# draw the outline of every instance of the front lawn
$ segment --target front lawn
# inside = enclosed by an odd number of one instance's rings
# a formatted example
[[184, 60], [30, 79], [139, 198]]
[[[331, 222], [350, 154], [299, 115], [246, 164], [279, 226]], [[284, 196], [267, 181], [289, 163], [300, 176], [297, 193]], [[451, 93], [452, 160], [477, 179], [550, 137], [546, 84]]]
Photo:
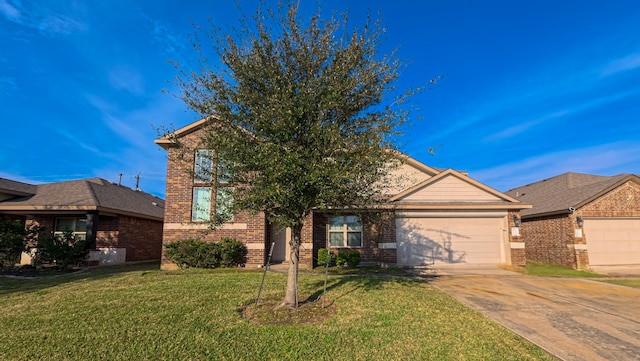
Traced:
[[640, 278], [609, 278], [607, 279], [602, 279], [598, 281], [600, 281], [614, 284], [624, 286], [636, 288], [640, 288]]
[[[0, 359], [5, 360], [431, 360], [552, 360], [542, 350], [424, 282], [405, 278], [350, 276], [331, 276], [327, 284], [328, 294], [324, 301], [333, 314], [319, 322], [300, 325], [282, 324], [258, 325], [243, 318], [242, 306], [255, 301], [262, 277], [261, 272], [242, 270], [191, 270], [166, 272], [157, 270], [157, 264], [93, 269], [82, 273], [29, 280], [0, 278], [0, 324], [2, 328]], [[300, 274], [301, 302], [308, 296], [320, 297], [324, 284], [323, 275]], [[266, 301], [284, 296], [286, 274], [268, 273], [262, 298]]]

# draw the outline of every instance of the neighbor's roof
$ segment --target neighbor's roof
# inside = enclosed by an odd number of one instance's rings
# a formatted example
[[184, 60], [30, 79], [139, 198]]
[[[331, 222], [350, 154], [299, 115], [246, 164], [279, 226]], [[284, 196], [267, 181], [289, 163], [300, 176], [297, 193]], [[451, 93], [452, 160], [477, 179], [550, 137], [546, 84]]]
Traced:
[[31, 184], [11, 180], [4, 178], [0, 178], [0, 194], [4, 194], [18, 196], [23, 196], [35, 194], [36, 190], [36, 186]]
[[640, 178], [632, 174], [621, 174], [613, 176], [603, 176], [569, 172], [560, 175], [510, 190], [505, 193], [523, 202], [532, 204], [533, 208], [522, 210], [522, 217], [570, 213], [569, 208], [571, 207], [576, 209], [597, 198], [631, 179], [640, 184]]
[[8, 212], [13, 211], [22, 213], [35, 211], [40, 212], [81, 211], [97, 210], [103, 212], [128, 215], [158, 220], [164, 219], [164, 200], [147, 193], [116, 184], [100, 178], [84, 179], [36, 185], [30, 185], [35, 192], [6, 200], [0, 202], [0, 211]]

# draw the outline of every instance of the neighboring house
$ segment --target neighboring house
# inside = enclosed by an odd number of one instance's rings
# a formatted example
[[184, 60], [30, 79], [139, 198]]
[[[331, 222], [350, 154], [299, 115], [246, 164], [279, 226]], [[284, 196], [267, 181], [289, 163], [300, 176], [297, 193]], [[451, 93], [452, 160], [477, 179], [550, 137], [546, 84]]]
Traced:
[[522, 235], [526, 243], [526, 261], [557, 264], [579, 269], [585, 269], [591, 266], [640, 264], [640, 179], [637, 175], [623, 174], [612, 176], [604, 176], [576, 173], [566, 173], [508, 191], [507, 194], [523, 202], [532, 204], [533, 208], [522, 211]]
[[[363, 263], [405, 267], [421, 266], [436, 263], [459, 264], [524, 264], [524, 244], [514, 223], [520, 210], [530, 207], [471, 178], [465, 174], [451, 169], [443, 170], [430, 167], [408, 157], [397, 171], [404, 181], [390, 194], [385, 216], [374, 224], [363, 224], [356, 214], [328, 215], [316, 212], [310, 215], [302, 230], [301, 267], [313, 267], [320, 248], [329, 247], [334, 250], [357, 249]], [[217, 241], [224, 237], [233, 237], [245, 244], [248, 249], [248, 265], [264, 265], [271, 245], [275, 241], [272, 262], [286, 262], [289, 258], [290, 230], [268, 221], [263, 213], [251, 215], [247, 212], [240, 212], [218, 229], [211, 231], [208, 221], [215, 212], [224, 212], [229, 208], [224, 204], [230, 200], [211, 186], [211, 182], [198, 176], [200, 167], [212, 167], [207, 161], [207, 150], [200, 147], [200, 140], [204, 132], [204, 120], [200, 120], [154, 141], [168, 151], [166, 203], [163, 244], [189, 238], [197, 238], [209, 241]], [[167, 270], [176, 266], [163, 257], [162, 267]], [[184, 148], [176, 147], [178, 141]]]
[[[92, 263], [110, 264], [161, 259], [164, 201], [152, 195], [98, 178], [77, 180], [35, 185], [0, 178], [0, 218], [7, 219], [21, 220], [28, 226], [33, 224], [41, 227], [40, 236], [59, 234], [66, 230], [72, 230], [76, 237], [85, 238], [96, 245], [96, 249], [90, 253]], [[22, 257], [25, 263], [29, 261], [28, 257]]]

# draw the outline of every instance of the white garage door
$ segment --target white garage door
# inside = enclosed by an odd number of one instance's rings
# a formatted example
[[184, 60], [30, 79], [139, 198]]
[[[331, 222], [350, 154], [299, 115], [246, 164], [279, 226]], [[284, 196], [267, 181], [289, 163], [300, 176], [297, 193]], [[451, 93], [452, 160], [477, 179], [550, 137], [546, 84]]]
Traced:
[[497, 264], [503, 261], [501, 254], [504, 218], [407, 218], [396, 218], [397, 261], [399, 266], [406, 267], [434, 264]]
[[640, 264], [640, 219], [613, 219], [586, 219], [584, 222], [584, 235], [586, 238], [589, 261], [590, 265], [617, 265]]

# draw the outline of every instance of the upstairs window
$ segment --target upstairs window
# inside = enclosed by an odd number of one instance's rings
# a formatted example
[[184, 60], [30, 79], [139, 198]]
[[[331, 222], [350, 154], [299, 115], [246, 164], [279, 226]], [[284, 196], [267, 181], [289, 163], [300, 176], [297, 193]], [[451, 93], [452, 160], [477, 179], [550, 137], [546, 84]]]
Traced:
[[209, 182], [212, 180], [213, 160], [213, 152], [210, 150], [200, 149], [196, 151], [195, 155], [194, 176], [194, 181], [198, 183], [199, 182], [206, 183], [204, 182]]
[[346, 215], [342, 216], [329, 217], [328, 232], [328, 238], [330, 247], [362, 247], [362, 224], [359, 216], [352, 215]]

